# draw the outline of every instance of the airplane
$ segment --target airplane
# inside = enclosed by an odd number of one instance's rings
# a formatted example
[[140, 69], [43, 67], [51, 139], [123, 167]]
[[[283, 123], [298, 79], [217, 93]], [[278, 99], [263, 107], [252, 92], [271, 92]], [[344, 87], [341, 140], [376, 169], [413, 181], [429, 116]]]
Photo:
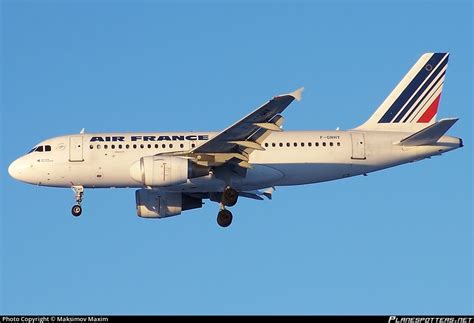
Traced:
[[427, 158], [463, 147], [463, 139], [444, 135], [458, 119], [449, 118], [436, 121], [441, 92], [443, 88], [449, 53], [424, 53], [368, 120], [358, 127], [345, 131], [282, 131], [283, 118], [282, 113], [294, 100], [301, 100], [303, 87], [289, 94], [276, 96], [246, 116], [220, 132], [123, 133], [79, 133], [47, 139], [34, 146], [28, 153], [12, 162], [8, 169], [10, 176], [20, 181], [41, 186], [73, 188], [76, 203], [71, 211], [74, 216], [81, 216], [84, 188], [137, 188], [135, 194], [137, 215], [144, 218], [164, 218], [178, 215], [184, 211], [203, 207], [203, 199], [219, 203], [217, 222], [222, 227], [227, 227], [232, 223], [233, 215], [228, 209], [236, 204], [238, 198], [271, 199], [275, 187], [325, 182], [360, 175]]

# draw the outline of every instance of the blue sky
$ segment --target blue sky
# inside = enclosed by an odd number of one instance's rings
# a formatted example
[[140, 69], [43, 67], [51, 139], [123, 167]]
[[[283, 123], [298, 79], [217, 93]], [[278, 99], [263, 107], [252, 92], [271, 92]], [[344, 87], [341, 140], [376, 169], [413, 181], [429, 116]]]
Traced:
[[[73, 1], [1, 1], [1, 131], [2, 165], [1, 180], [0, 313], [101, 314], [433, 314], [473, 313], [473, 264], [472, 143], [473, 7], [469, 1], [320, 2], [274, 1], [247, 2]], [[304, 98], [286, 111], [285, 129], [350, 129], [365, 121], [422, 53], [429, 51], [449, 51], [451, 55], [438, 117], [461, 117], [449, 133], [464, 139], [465, 147], [440, 157], [342, 181], [277, 189], [273, 201], [242, 200], [233, 208], [234, 222], [227, 230], [216, 225], [217, 204], [208, 202], [204, 207], [167, 220], [151, 221], [135, 216], [134, 190], [86, 190], [83, 217], [73, 218], [69, 213], [74, 200], [71, 190], [37, 187], [15, 181], [7, 175], [8, 164], [42, 139], [77, 132], [84, 126], [88, 132], [125, 131], [221, 130], [273, 96], [305, 86]]]

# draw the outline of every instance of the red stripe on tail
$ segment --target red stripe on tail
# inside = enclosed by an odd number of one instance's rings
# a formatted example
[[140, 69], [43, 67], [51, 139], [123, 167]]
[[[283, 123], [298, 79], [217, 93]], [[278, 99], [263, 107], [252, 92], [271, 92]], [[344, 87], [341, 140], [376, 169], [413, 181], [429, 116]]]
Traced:
[[430, 122], [437, 112], [441, 93], [431, 104], [429, 107], [419, 119], [418, 119], [417, 123], [426, 123]]

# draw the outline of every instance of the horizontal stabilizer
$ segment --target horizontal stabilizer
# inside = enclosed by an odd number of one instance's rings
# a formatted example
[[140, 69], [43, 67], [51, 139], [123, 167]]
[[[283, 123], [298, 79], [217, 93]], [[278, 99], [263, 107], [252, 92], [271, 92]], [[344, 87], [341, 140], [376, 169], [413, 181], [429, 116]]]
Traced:
[[406, 146], [415, 146], [428, 145], [436, 143], [458, 120], [456, 117], [451, 119], [443, 119], [401, 140], [399, 144]]

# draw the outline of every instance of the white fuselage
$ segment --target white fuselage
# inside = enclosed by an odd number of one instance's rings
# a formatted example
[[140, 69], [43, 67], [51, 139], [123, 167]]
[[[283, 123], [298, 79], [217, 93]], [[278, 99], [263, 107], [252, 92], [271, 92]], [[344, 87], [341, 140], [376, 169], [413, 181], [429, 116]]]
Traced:
[[[265, 150], [251, 152], [249, 162], [252, 166], [243, 177], [236, 174], [230, 180], [233, 187], [239, 191], [255, 190], [273, 186], [296, 185], [329, 181], [362, 174], [422, 159], [458, 148], [463, 144], [457, 137], [443, 136], [436, 144], [428, 146], [405, 147], [396, 143], [409, 134], [395, 132], [355, 131], [288, 131], [271, 133], [262, 144]], [[80, 134], [57, 137], [43, 141], [38, 146], [51, 146], [50, 151], [34, 151], [19, 158], [10, 166], [9, 171], [12, 176], [22, 181], [38, 185], [60, 187], [81, 186], [91, 188], [122, 187], [144, 187], [143, 183], [135, 181], [130, 174], [131, 166], [143, 157], [164, 153], [187, 151], [214, 137], [217, 133], [208, 132], [190, 133], [110, 133]], [[166, 191], [193, 192], [203, 192], [222, 191], [226, 183], [212, 174], [206, 176], [190, 179], [184, 184], [166, 187]]]

